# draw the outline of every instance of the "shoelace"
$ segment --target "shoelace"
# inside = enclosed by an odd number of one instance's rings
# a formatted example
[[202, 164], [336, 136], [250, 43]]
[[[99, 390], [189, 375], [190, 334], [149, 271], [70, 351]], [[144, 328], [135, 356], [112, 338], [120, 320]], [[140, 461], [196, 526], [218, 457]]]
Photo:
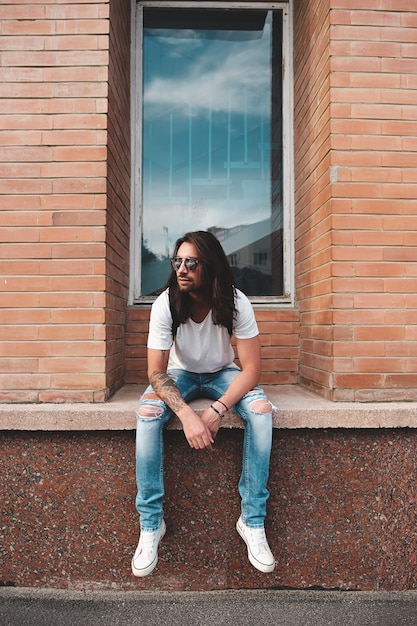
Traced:
[[144, 531], [146, 532], [141, 532], [139, 546], [138, 554], [139, 554], [143, 551], [148, 551], [152, 549], [155, 543], [157, 533], [155, 532], [148, 532]]
[[258, 553], [265, 552], [269, 551], [265, 532], [264, 528], [256, 528], [254, 529], [250, 529], [252, 539], [253, 543], [257, 545]]

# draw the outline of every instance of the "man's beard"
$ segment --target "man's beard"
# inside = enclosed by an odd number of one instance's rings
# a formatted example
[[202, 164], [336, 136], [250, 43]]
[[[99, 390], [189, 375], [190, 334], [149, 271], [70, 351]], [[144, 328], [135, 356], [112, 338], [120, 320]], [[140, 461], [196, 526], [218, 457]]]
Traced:
[[192, 281], [183, 284], [177, 283], [180, 293], [185, 293], [198, 295], [201, 294], [205, 294], [207, 290], [202, 286], [201, 285], [197, 285]]

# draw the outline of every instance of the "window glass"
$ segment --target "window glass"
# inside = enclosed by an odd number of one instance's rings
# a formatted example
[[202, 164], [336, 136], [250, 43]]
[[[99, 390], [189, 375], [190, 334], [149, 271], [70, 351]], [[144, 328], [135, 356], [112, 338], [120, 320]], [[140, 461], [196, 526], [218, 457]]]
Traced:
[[145, 7], [143, 14], [142, 200], [142, 295], [153, 295], [164, 285], [170, 269], [169, 261], [176, 239], [189, 230], [209, 230], [219, 238], [235, 273], [237, 286], [250, 296], [282, 295], [283, 288], [282, 229], [283, 225], [282, 178], [282, 11], [197, 9], [159, 9]]

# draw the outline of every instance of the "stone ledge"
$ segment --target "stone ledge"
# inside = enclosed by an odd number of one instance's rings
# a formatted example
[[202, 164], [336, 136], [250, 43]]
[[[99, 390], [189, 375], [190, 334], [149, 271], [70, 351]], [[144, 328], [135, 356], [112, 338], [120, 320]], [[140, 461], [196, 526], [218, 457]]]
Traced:
[[[369, 403], [332, 402], [296, 385], [284, 385], [280, 386], [263, 386], [274, 407], [274, 427], [283, 429], [346, 428], [417, 428], [417, 402]], [[118, 391], [109, 402], [101, 404], [0, 404], [0, 430], [41, 431], [76, 431], [135, 430], [135, 412], [140, 395], [145, 385], [127, 385]], [[241, 428], [243, 424], [239, 418], [229, 411], [223, 421], [223, 428]], [[207, 400], [201, 399], [192, 404], [200, 412], [207, 404]], [[171, 429], [181, 429], [181, 424], [175, 417], [167, 427]]]

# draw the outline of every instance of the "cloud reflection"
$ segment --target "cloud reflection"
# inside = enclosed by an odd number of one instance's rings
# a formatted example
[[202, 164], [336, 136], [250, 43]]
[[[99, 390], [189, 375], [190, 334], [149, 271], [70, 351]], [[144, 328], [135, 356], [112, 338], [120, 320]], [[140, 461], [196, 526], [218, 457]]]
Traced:
[[[270, 26], [266, 24], [262, 39], [247, 41], [224, 41], [200, 39], [196, 30], [196, 38], [157, 38], [156, 42], [163, 47], [164, 63], [168, 63], [172, 71], [171, 75], [165, 76], [160, 72], [158, 76], [153, 71], [150, 81], [145, 84], [144, 97], [145, 104], [153, 107], [164, 106], [175, 107], [188, 113], [190, 106], [195, 116], [209, 109], [216, 112], [227, 111], [231, 108], [234, 113], [263, 114], [259, 94], [267, 97], [270, 87]], [[154, 108], [153, 113], [160, 114], [159, 110]], [[242, 97], [243, 92], [247, 95], [246, 100]]]
[[[268, 16], [263, 32], [234, 32], [234, 37], [206, 31], [167, 31], [167, 36], [162, 36], [163, 29], [144, 31], [149, 45], [145, 45], [144, 124], [155, 129], [148, 161], [144, 155], [144, 187], [143, 232], [153, 252], [161, 256], [171, 252], [176, 239], [188, 230], [207, 229], [214, 226], [231, 228], [239, 224], [254, 224], [270, 217], [270, 176], [268, 159], [262, 164], [264, 176], [261, 180], [261, 170], [240, 169], [236, 166], [226, 177], [227, 161], [227, 134], [244, 127], [241, 115], [257, 116], [256, 127], [269, 127], [271, 79], [271, 24]], [[189, 170], [187, 125], [181, 125], [180, 118], [207, 118], [209, 111], [214, 114], [232, 113], [235, 126], [227, 127], [227, 118], [215, 118], [222, 140], [222, 151], [208, 150], [201, 133], [201, 151], [212, 159], [210, 177], [225, 181], [224, 186], [206, 188], [195, 183], [192, 177], [207, 178], [207, 186], [211, 185], [208, 174], [199, 172], [195, 161]], [[164, 134], [169, 113], [175, 111], [174, 127], [173, 156], [169, 154], [170, 138]], [[248, 144], [260, 151], [269, 138], [258, 136]], [[180, 170], [178, 153], [175, 162], [175, 150], [180, 151], [179, 145], [186, 146], [181, 153], [184, 162]], [[193, 120], [193, 136], [197, 136], [197, 122]], [[147, 178], [147, 172], [151, 172], [151, 183]]]

